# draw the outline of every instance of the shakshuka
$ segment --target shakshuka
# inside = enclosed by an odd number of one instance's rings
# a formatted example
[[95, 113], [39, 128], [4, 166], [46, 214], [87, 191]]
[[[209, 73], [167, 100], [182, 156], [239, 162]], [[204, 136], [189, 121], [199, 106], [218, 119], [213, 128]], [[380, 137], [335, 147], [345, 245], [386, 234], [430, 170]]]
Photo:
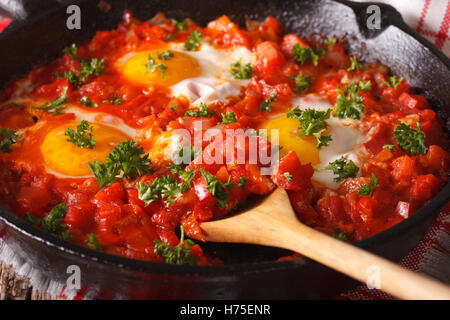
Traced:
[[249, 20], [244, 30], [224, 15], [202, 28], [189, 18], [182, 20], [170, 19], [161, 13], [146, 22], [136, 20], [126, 11], [123, 20], [116, 30], [98, 32], [90, 42], [70, 45], [62, 50], [60, 58], [13, 82], [0, 93], [0, 203], [19, 216], [59, 238], [96, 250], [135, 259], [170, 263], [208, 265], [222, 262], [204, 254], [201, 248], [203, 237], [200, 223], [238, 212], [251, 199], [265, 196], [278, 187], [286, 189], [299, 220], [308, 225], [343, 241], [354, 242], [374, 235], [406, 219], [434, 197], [447, 181], [449, 163], [448, 140], [441, 121], [424, 97], [415, 93], [404, 78], [391, 74], [388, 68], [380, 63], [365, 63], [361, 57], [346, 54], [346, 40], [316, 35], [302, 39], [298, 35], [284, 32], [279, 20], [270, 16], [262, 22]]

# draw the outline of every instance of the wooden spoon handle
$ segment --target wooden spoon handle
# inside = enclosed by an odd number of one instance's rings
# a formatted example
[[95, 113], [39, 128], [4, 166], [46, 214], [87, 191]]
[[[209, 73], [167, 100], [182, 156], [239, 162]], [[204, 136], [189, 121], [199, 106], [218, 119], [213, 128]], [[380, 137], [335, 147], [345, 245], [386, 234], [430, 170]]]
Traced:
[[334, 269], [337, 270], [370, 286], [375, 287], [402, 299], [450, 299], [450, 287], [440, 283], [430, 278], [408, 270], [401, 267], [385, 259], [344, 242], [333, 238], [313, 229], [301, 224], [296, 224], [289, 228], [289, 234], [284, 234], [282, 241], [279, 245], [298, 252]]

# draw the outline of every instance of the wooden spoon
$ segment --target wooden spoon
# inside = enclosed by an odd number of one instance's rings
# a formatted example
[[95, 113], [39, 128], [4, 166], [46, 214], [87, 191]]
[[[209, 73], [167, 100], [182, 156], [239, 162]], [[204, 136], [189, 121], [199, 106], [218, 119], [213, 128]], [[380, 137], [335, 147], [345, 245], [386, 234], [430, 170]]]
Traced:
[[257, 206], [239, 214], [224, 219], [202, 223], [201, 226], [207, 241], [218, 242], [228, 242], [256, 244], [284, 248], [297, 252], [345, 274], [364, 283], [373, 275], [379, 274], [380, 289], [401, 299], [450, 299], [450, 287], [436, 281], [403, 268], [389, 261], [308, 227], [298, 220], [292, 208], [287, 194], [285, 190], [278, 188]]

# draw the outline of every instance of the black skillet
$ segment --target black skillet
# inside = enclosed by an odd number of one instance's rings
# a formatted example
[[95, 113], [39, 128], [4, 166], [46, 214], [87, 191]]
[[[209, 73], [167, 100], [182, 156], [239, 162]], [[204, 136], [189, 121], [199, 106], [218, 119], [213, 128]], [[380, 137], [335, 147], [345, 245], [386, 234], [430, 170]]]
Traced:
[[[81, 7], [81, 30], [66, 29], [67, 5], [60, 1], [0, 0], [0, 9], [16, 19], [0, 36], [0, 87], [18, 75], [25, 74], [33, 68], [56, 58], [64, 47], [73, 42], [79, 43], [91, 39], [96, 31], [114, 29], [121, 20], [124, 10], [128, 9], [139, 19], [146, 20], [159, 11], [176, 18], [190, 17], [201, 25], [224, 14], [243, 26], [246, 18], [261, 20], [270, 15], [280, 18], [287, 30], [303, 36], [319, 33], [340, 37], [346, 35], [350, 45], [350, 52], [367, 61], [378, 60], [390, 67], [394, 73], [403, 77], [420, 93], [427, 97], [441, 117], [447, 120], [450, 109], [450, 60], [429, 42], [405, 25], [399, 14], [392, 7], [381, 4], [381, 29], [369, 30], [366, 26], [368, 4], [359, 4], [346, 1], [293, 1], [224, 0], [206, 1], [166, 0], [107, 0], [111, 9], [105, 10], [98, 0], [68, 1]], [[57, 239], [32, 226], [5, 209], [0, 207], [0, 233], [7, 244], [22, 260], [31, 264], [43, 277], [64, 285], [68, 277], [67, 267], [75, 264], [81, 268], [82, 293], [89, 292], [88, 297], [109, 298], [182, 298], [188, 299], [281, 298], [328, 298], [355, 286], [356, 282], [311, 260], [302, 258], [275, 263], [276, 258], [286, 254], [284, 250], [248, 245], [205, 244], [204, 248], [209, 254], [219, 257], [225, 262], [225, 266], [207, 267], [168, 265], [132, 260], [87, 249]], [[436, 197], [412, 217], [384, 232], [354, 244], [394, 261], [398, 261], [415, 247], [429, 229], [440, 209], [448, 202], [450, 195], [450, 183]]]

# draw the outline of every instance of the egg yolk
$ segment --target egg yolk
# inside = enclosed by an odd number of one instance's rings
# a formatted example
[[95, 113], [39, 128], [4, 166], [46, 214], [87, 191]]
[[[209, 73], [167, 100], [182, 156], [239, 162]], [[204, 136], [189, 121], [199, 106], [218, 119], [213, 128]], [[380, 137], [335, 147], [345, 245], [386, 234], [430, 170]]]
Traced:
[[[151, 83], [163, 86], [169, 86], [188, 78], [196, 77], [200, 72], [200, 67], [197, 61], [190, 56], [181, 52], [175, 51], [170, 51], [173, 55], [165, 60], [158, 58], [164, 50], [141, 51], [139, 52], [125, 62], [125, 63], [121, 68], [123, 74], [131, 80], [143, 84]], [[148, 65], [150, 61], [149, 56], [154, 59], [154, 63], [149, 65]]]
[[285, 116], [282, 116], [270, 119], [260, 125], [260, 129], [267, 129], [267, 135], [270, 141], [271, 137], [271, 129], [278, 129], [279, 137], [279, 144], [282, 148], [280, 152], [285, 153], [292, 150], [295, 151], [302, 164], [310, 163], [314, 165], [320, 163], [319, 151], [317, 148], [317, 142], [316, 138], [311, 136], [300, 138], [296, 138], [302, 133], [298, 131], [299, 124], [297, 120], [288, 118]]
[[107, 156], [112, 150], [116, 146], [121, 142], [129, 140], [128, 136], [113, 128], [98, 124], [92, 124], [93, 128], [92, 132], [93, 138], [96, 142], [95, 146], [91, 149], [77, 147], [74, 143], [67, 141], [68, 137], [64, 134], [67, 128], [71, 128], [75, 129], [78, 123], [66, 123], [51, 130], [44, 138], [40, 147], [43, 158], [46, 166], [57, 173], [69, 176], [91, 176], [92, 172], [87, 163], [96, 159], [101, 162], [105, 161]]

